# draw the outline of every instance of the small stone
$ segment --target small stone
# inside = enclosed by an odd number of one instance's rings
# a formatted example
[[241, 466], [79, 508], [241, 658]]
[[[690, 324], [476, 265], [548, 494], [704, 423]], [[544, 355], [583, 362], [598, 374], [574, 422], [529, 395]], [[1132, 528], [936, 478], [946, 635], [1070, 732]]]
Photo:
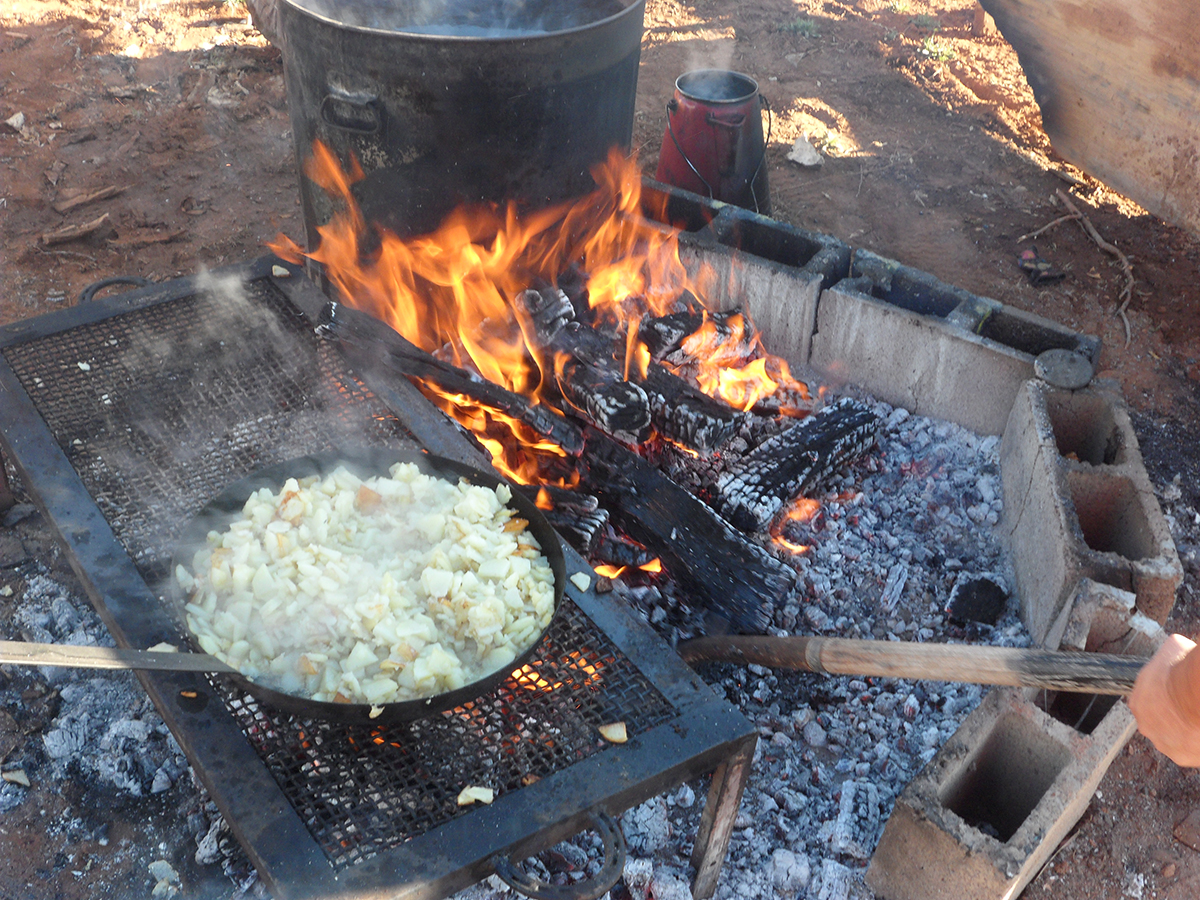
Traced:
[[811, 873], [808, 859], [782, 847], [773, 851], [771, 861], [771, 878], [776, 891], [783, 895], [794, 896], [801, 893], [807, 888]]
[[787, 156], [788, 160], [805, 167], [817, 167], [822, 166], [825, 160], [821, 153], [803, 137], [798, 137]]
[[827, 745], [827, 734], [825, 730], [817, 721], [814, 720], [809, 722], [804, 726], [803, 733], [804, 740], [809, 746], [816, 747], [822, 747]]

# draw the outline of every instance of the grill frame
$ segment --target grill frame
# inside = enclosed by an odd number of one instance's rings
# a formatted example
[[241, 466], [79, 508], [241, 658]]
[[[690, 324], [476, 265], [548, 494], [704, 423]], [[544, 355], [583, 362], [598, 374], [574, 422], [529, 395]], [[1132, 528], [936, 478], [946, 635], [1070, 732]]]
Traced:
[[[138, 672], [138, 677], [267, 885], [278, 898], [443, 897], [492, 873], [491, 858], [498, 853], [520, 858], [539, 851], [584, 828], [595, 811], [615, 814], [696, 776], [715, 773], [695, 843], [696, 898], [712, 895], [758, 736], [737, 709], [717, 697], [642, 621], [611, 595], [603, 598], [570, 585], [568, 598], [679, 713], [620, 746], [608, 747], [521, 789], [502, 794], [491, 806], [478, 808], [347, 867], [334, 868], [206, 676], [188, 673]], [[87, 595], [120, 646], [143, 647], [174, 638], [178, 628], [113, 531], [5, 355], [13, 347], [126, 313], [192, 297], [206, 289], [199, 278], [185, 278], [81, 305], [0, 328], [0, 445], [31, 496], [53, 527]], [[355, 372], [389, 411], [430, 452], [483, 468], [487, 464], [469, 439], [409, 384], [364, 367]], [[245, 282], [267, 280], [312, 324], [325, 299], [321, 291], [294, 266], [286, 279], [271, 274], [281, 261], [268, 257], [214, 273]], [[565, 546], [568, 571], [590, 571], [582, 558]]]

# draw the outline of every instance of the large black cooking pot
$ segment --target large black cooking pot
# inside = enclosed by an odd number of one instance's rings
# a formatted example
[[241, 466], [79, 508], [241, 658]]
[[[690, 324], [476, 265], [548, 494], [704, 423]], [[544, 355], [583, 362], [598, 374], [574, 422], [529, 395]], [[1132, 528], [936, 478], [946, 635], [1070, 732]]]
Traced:
[[301, 197], [309, 249], [317, 245], [317, 226], [329, 220], [332, 207], [322, 191], [302, 173], [315, 138], [332, 148], [345, 166], [352, 151], [367, 175], [353, 190], [366, 218], [404, 237], [432, 231], [450, 210], [463, 203], [515, 201], [524, 208], [539, 208], [593, 190], [590, 167], [604, 160], [613, 146], [628, 150], [631, 139], [645, 0], [279, 0], [286, 80], [294, 143], [301, 170]]
[[[264, 486], [277, 491], [290, 477], [324, 476], [342, 465], [362, 478], [386, 474], [395, 462], [414, 462], [424, 474], [454, 481], [464, 477], [469, 483], [495, 488], [502, 480], [493, 472], [487, 472], [450, 460], [419, 452], [372, 448], [357, 448], [308, 456], [269, 466], [224, 488], [217, 496], [210, 500], [184, 529], [172, 559], [172, 573], [179, 565], [191, 572], [194, 554], [205, 545], [209, 531], [223, 531], [238, 517], [250, 495]], [[380, 709], [366, 704], [325, 702], [268, 688], [239, 674], [224, 676], [248, 693], [278, 710], [307, 718], [349, 723], [379, 725], [410, 721], [462, 705], [491, 691], [511, 674], [536, 656], [545, 640], [550, 625], [510, 664], [463, 687], [431, 697], [388, 703]], [[566, 582], [565, 559], [557, 534], [533, 502], [514, 490], [508, 505], [528, 522], [528, 529], [539, 544], [553, 571], [555, 583], [555, 607], [551, 622], [557, 617]], [[181, 621], [184, 617], [183, 606], [189, 599], [173, 576], [170, 583]]]

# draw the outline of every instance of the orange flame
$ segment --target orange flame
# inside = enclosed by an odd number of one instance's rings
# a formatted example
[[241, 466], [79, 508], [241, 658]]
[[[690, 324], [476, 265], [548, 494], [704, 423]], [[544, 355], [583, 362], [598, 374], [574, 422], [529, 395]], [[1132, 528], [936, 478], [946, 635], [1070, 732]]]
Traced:
[[[556, 373], [545, 370], [525, 338], [531, 324], [513, 297], [537, 283], [556, 284], [559, 276], [574, 267], [586, 274], [587, 303], [598, 324], [610, 325], [625, 335], [625, 377], [644, 377], [651, 355], [637, 334], [642, 317], [663, 315], [684, 308], [685, 291], [701, 298], [712, 293], [716, 278], [708, 266], [691, 276], [678, 256], [678, 231], [656, 225], [641, 216], [641, 178], [637, 164], [614, 149], [605, 164], [592, 171], [598, 188], [587, 197], [519, 216], [516, 207], [462, 207], [450, 213], [433, 233], [405, 240], [366, 221], [355, 202], [350, 187], [365, 176], [355, 158], [344, 171], [334, 153], [316, 141], [305, 174], [333, 198], [335, 212], [328, 223], [318, 227], [318, 247], [307, 252], [282, 234], [269, 247], [282, 257], [298, 263], [304, 256], [318, 263], [343, 302], [381, 318], [416, 346], [478, 372], [486, 379], [532, 399], [546, 399]], [[805, 386], [791, 379], [782, 360], [763, 363], [760, 344], [741, 340], [742, 322], [733, 341], [742, 358], [730, 358], [707, 333], [694, 336], [688, 348], [713, 359], [704, 366], [722, 371], [702, 376], [700, 388], [745, 409], [783, 384], [806, 398]], [[536, 483], [549, 458], [563, 456], [561, 451], [528, 435], [528, 429], [494, 410], [483, 410], [461, 397], [433, 397], [434, 401], [481, 437], [505, 473], [519, 482]], [[755, 359], [746, 357], [748, 343]]]
[[812, 520], [821, 509], [820, 501], [810, 498], [801, 497], [796, 499], [781, 519], [778, 527], [772, 529], [771, 535], [773, 542], [789, 552], [796, 554], [805, 554], [811, 549], [809, 545], [798, 544], [790, 541], [783, 537], [781, 533], [783, 527], [790, 521], [807, 522]]

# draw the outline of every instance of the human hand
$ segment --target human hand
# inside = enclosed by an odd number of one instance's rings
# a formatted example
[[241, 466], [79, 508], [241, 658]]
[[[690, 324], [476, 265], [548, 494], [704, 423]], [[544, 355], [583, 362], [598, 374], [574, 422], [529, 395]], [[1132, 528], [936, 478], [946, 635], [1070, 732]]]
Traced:
[[1176, 633], [1166, 641], [1140, 672], [1129, 700], [1129, 706], [1137, 720], [1139, 729], [1160, 751], [1181, 766], [1200, 766], [1200, 651], [1195, 651], [1196, 643]]

